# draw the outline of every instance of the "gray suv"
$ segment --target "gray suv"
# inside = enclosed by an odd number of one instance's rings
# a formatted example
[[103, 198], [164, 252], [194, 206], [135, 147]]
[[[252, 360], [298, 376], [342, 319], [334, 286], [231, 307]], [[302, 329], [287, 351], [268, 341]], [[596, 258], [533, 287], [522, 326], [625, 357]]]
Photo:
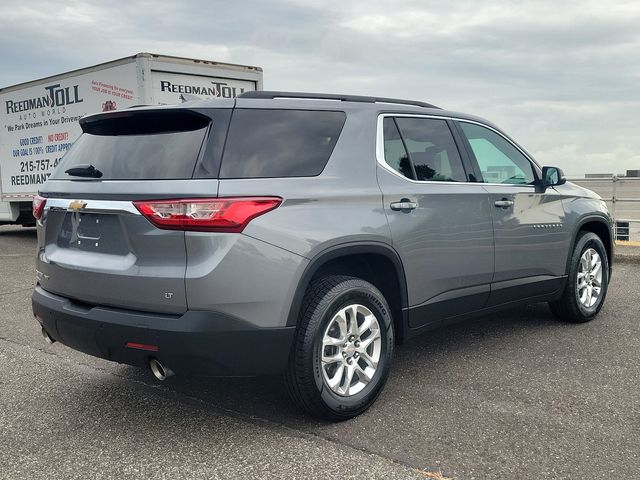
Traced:
[[34, 200], [34, 214], [38, 222], [37, 285], [33, 294], [33, 310], [46, 340], [117, 362], [149, 367], [160, 381], [174, 373], [225, 376], [284, 374], [293, 401], [313, 415], [334, 420], [351, 418], [369, 407], [383, 388], [395, 346], [413, 336], [446, 323], [520, 304], [548, 302], [554, 315], [569, 322], [593, 320], [603, 305], [612, 267], [612, 221], [603, 201], [594, 193], [567, 182], [559, 168], [539, 166], [528, 153], [494, 125], [478, 117], [446, 111], [426, 103], [380, 98], [275, 92], [249, 92], [234, 100], [188, 102], [180, 106], [142, 107], [84, 117], [80, 122], [83, 132]]

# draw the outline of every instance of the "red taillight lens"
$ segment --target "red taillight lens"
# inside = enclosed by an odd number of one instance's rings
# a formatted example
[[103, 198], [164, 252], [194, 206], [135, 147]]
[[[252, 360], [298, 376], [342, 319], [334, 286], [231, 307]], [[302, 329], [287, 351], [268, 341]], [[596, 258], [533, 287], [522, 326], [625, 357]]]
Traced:
[[218, 198], [139, 201], [133, 202], [137, 209], [158, 228], [180, 230], [230, 232], [237, 233], [241, 232], [252, 219], [278, 207], [283, 199], [276, 197], [240, 197], [238, 198]]
[[38, 195], [34, 195], [32, 202], [32, 213], [36, 220], [41, 219], [46, 203], [46, 198], [42, 197]]

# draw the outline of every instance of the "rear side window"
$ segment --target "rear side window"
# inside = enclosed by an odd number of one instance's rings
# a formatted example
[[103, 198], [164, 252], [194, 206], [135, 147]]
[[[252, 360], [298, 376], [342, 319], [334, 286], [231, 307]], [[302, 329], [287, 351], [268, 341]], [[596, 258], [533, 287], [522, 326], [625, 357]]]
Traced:
[[397, 117], [396, 121], [402, 138], [415, 172], [415, 179], [421, 181], [453, 181], [466, 182], [466, 176], [460, 156], [451, 132], [445, 120], [424, 118]]
[[192, 177], [193, 171], [210, 124], [210, 119], [193, 112], [157, 111], [155, 112], [129, 112], [122, 114], [112, 114], [82, 123], [83, 133], [65, 155], [52, 175], [55, 179], [66, 179], [79, 178], [65, 173], [69, 168], [81, 165], [91, 165], [102, 173], [101, 180], [185, 179]]
[[345, 112], [328, 111], [275, 110], [237, 109], [233, 113], [225, 147], [219, 178], [255, 178], [315, 176], [321, 173], [329, 159], [345, 122], [346, 116]]
[[385, 117], [383, 121], [384, 145], [384, 154], [387, 165], [402, 175], [410, 179], [415, 179], [415, 174], [402, 139], [398, 130], [395, 120], [391, 117]]

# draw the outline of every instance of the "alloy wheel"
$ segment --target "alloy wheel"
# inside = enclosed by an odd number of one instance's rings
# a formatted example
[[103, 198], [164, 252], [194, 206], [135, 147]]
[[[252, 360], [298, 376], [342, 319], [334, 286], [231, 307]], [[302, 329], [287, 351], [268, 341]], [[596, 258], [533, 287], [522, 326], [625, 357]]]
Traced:
[[379, 321], [370, 309], [360, 304], [351, 304], [338, 311], [329, 322], [322, 338], [321, 355], [321, 363], [324, 383], [335, 393], [342, 396], [352, 396], [363, 390], [375, 376], [380, 358], [382, 345]]

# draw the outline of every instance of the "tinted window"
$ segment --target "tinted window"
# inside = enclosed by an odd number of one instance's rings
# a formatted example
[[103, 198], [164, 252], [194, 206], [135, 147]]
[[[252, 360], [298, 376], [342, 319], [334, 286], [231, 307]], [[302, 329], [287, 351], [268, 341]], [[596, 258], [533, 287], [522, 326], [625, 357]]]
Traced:
[[51, 176], [55, 178], [78, 178], [64, 173], [67, 169], [79, 165], [87, 164], [93, 166], [102, 173], [102, 180], [163, 179], [182, 179], [191, 178], [210, 120], [205, 117], [185, 112], [164, 112], [114, 114], [90, 118], [82, 124], [84, 132], [65, 155]]
[[314, 176], [320, 174], [324, 168], [338, 139], [346, 118], [345, 112], [320, 111], [236, 109], [233, 113], [223, 157], [220, 178], [248, 178]]
[[206, 147], [203, 154], [194, 171], [194, 178], [217, 178], [219, 173], [220, 166], [220, 162], [229, 125], [232, 109], [211, 109], [206, 112], [212, 117], [211, 132], [206, 142]]
[[416, 175], [416, 180], [427, 181], [466, 181], [466, 177], [460, 156], [449, 128], [445, 120], [420, 118], [398, 117], [396, 121], [405, 144]]
[[516, 147], [500, 135], [489, 129], [475, 124], [460, 122], [461, 127], [470, 145], [479, 166], [485, 183], [524, 184], [531, 184], [536, 180], [531, 163]]
[[404, 176], [411, 179], [416, 179], [408, 157], [407, 152], [394, 120], [392, 117], [385, 117], [383, 121], [384, 145], [384, 155], [385, 161], [390, 167]]

